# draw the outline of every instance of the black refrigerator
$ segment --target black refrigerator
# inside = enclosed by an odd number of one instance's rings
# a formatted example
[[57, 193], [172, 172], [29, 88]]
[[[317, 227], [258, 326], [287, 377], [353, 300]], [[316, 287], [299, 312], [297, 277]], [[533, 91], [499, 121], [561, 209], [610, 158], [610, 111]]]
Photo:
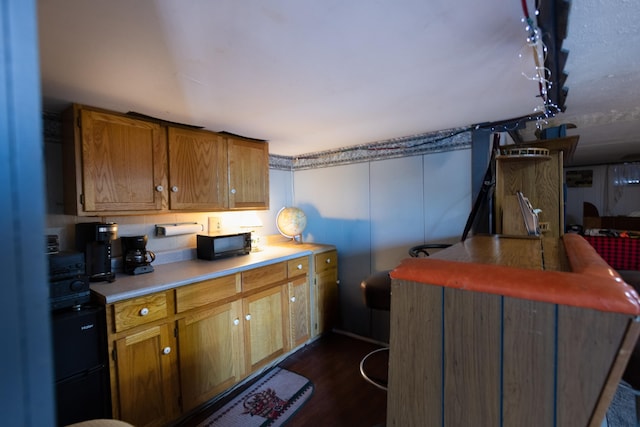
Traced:
[[59, 310], [52, 312], [52, 334], [53, 340], [57, 419], [58, 427], [90, 419], [111, 418], [111, 405], [109, 379], [109, 369], [106, 342], [106, 330], [104, 310], [103, 306], [83, 305], [82, 306]]

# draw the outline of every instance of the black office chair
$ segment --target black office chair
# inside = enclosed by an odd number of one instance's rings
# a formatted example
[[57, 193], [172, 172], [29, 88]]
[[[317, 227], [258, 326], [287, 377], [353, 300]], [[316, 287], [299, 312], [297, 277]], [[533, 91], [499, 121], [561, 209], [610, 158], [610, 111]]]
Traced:
[[[363, 295], [365, 306], [370, 309], [390, 311], [391, 283], [391, 279], [389, 275], [389, 271], [383, 271], [372, 274], [361, 282], [361, 287]], [[364, 370], [364, 365], [367, 359], [377, 352], [388, 351], [388, 347], [374, 350], [363, 357], [360, 363], [360, 373], [365, 380], [377, 387], [386, 391], [388, 386], [384, 381], [370, 377]], [[448, 244], [422, 244], [410, 248], [408, 252], [411, 257], [429, 257], [428, 249], [443, 249], [452, 245]]]

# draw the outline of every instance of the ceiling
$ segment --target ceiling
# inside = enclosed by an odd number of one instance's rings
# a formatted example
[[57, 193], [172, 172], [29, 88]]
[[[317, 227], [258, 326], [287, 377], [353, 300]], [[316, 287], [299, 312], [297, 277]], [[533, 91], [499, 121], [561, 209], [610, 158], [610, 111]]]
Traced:
[[[533, 56], [527, 42], [521, 2], [517, 0], [427, 0], [298, 1], [294, 0], [121, 0], [99, 1], [75, 0], [38, 0], [43, 109], [54, 113], [74, 102], [122, 112], [131, 111], [167, 120], [269, 140], [271, 154], [293, 156], [532, 115], [541, 102], [538, 83], [525, 77], [535, 75]], [[568, 72], [566, 110], [542, 125], [576, 124], [567, 134], [581, 136], [572, 164], [581, 165], [640, 159], [640, 13], [635, 0], [618, 0], [614, 7], [602, 0], [582, 0], [572, 3], [567, 36], [562, 47], [570, 52], [563, 71]], [[535, 139], [533, 121], [522, 133], [526, 141]], [[534, 0], [527, 0], [532, 11]]]

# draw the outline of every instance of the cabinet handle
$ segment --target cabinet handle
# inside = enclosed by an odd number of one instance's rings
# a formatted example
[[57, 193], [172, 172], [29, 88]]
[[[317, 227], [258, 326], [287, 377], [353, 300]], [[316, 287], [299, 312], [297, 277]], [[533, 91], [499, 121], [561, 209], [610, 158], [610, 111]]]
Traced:
[[302, 264], [298, 264], [297, 267], [298, 270], [302, 270]]
[[236, 194], [236, 190], [237, 189], [233, 188], [230, 190], [231, 194]]
[[331, 260], [329, 257], [328, 260], [327, 258], [325, 262], [328, 264], [332, 263], [331, 262]]
[[296, 301], [296, 297], [294, 296], [293, 295], [290, 299], [291, 302], [295, 302]]
[[158, 185], [155, 187], [156, 191], [161, 192], [165, 189], [164, 188], [162, 185]]
[[175, 193], [179, 191], [179, 188], [176, 186], [172, 186], [171, 189], [171, 191]]
[[247, 321], [251, 320], [251, 314], [247, 314], [246, 316], [245, 314], [245, 318]]
[[172, 349], [168, 346], [164, 348], [162, 352], [163, 352], [164, 355], [166, 355], [170, 354], [171, 350]]
[[143, 308], [139, 311], [140, 316], [145, 316], [149, 314], [149, 309], [145, 307]]
[[238, 326], [240, 324], [240, 320], [237, 318], [233, 320], [233, 324], [236, 326]]

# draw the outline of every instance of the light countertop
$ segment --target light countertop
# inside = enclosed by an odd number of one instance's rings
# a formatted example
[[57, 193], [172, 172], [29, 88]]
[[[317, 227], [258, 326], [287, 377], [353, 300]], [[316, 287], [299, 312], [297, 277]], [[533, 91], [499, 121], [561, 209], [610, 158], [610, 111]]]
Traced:
[[106, 304], [166, 290], [255, 268], [299, 257], [335, 249], [335, 246], [310, 243], [299, 244], [289, 243], [266, 246], [260, 251], [244, 255], [210, 261], [197, 259], [158, 265], [154, 265], [154, 272], [137, 275], [117, 274], [115, 282], [93, 282], [90, 287], [93, 294], [101, 301]]

